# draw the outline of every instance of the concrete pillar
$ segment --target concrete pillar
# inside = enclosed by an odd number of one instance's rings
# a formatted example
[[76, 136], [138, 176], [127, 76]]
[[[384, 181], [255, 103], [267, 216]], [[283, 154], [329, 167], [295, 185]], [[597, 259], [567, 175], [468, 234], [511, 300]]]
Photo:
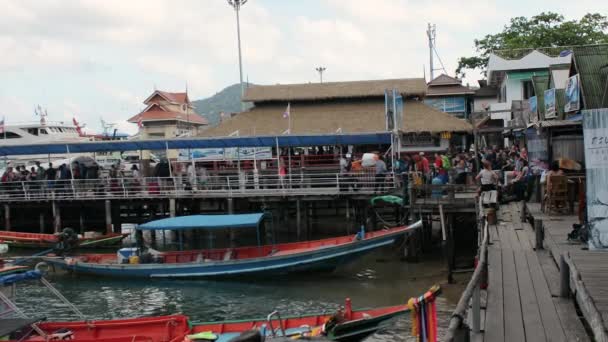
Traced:
[[113, 229], [112, 228], [113, 224], [112, 222], [112, 218], [111, 201], [107, 199], [106, 201], [105, 199], [105, 219], [106, 233], [108, 234], [112, 233]]
[[170, 217], [175, 217], [176, 215], [176, 199], [174, 198], [170, 198], [169, 201], [169, 211]]
[[4, 204], [4, 210], [5, 226], [5, 230], [10, 232], [11, 228], [10, 212], [10, 208], [9, 204]]
[[62, 227], [61, 218], [60, 207], [56, 201], [53, 201], [52, 204], [53, 222], [54, 232], [57, 233], [61, 231], [61, 225]]
[[45, 226], [44, 213], [41, 211], [39, 214], [39, 232], [41, 233], [45, 233]]

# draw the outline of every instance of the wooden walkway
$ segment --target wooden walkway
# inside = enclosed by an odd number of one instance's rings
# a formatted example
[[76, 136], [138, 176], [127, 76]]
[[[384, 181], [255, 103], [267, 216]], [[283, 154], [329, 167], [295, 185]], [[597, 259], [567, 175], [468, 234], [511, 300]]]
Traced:
[[555, 286], [559, 287], [559, 270], [547, 251], [534, 251], [534, 231], [530, 225], [521, 221], [520, 204], [503, 205], [498, 212], [498, 224], [490, 226], [490, 245], [488, 249], [488, 287], [485, 297], [482, 293], [482, 308], [485, 300], [485, 310], [482, 310], [482, 333], [472, 335], [472, 339], [478, 341], [590, 341], [581, 321], [577, 316], [573, 301], [557, 297]]
[[[568, 241], [567, 236], [572, 230], [572, 224], [578, 223], [578, 217], [558, 215], [558, 216], [547, 215], [541, 212], [539, 204], [527, 204], [529, 215], [535, 220], [539, 219], [543, 221], [545, 236], [544, 244], [555, 263], [559, 266], [561, 254], [569, 256], [575, 269], [570, 280], [570, 287], [573, 296], [577, 301], [581, 311], [589, 325], [596, 341], [606, 341], [608, 321], [608, 252], [587, 250], [587, 245], [577, 241]], [[552, 282], [552, 293], [559, 293], [559, 278]]]

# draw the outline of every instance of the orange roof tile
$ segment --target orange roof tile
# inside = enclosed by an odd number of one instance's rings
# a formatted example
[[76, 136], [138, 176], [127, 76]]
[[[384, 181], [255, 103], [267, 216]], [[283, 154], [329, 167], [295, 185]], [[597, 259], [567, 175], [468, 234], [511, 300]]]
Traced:
[[145, 112], [140, 113], [128, 119], [128, 122], [137, 123], [141, 115], [142, 117], [142, 122], [151, 121], [180, 121], [193, 123], [195, 124], [208, 125], [208, 120], [196, 113], [190, 113], [188, 116], [184, 113], [173, 112], [169, 111], [157, 110], [153, 109]]
[[175, 93], [156, 90], [143, 102], [146, 104], [156, 95], [159, 95], [164, 98], [168, 101], [175, 104], [182, 104], [189, 103], [188, 93], [184, 92]]

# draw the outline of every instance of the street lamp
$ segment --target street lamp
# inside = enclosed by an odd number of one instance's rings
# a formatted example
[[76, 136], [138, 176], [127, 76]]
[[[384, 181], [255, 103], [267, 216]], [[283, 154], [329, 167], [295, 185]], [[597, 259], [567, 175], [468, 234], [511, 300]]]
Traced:
[[242, 63], [241, 49], [240, 30], [239, 10], [248, 0], [228, 0], [228, 4], [234, 8], [236, 13], [237, 31], [238, 50], [239, 62], [239, 71], [241, 90], [241, 103], [242, 111], [244, 111], [245, 107], [243, 102], [244, 90], [243, 78]]
[[326, 67], [320, 67], [322, 66], [315, 68], [315, 70], [319, 73], [320, 79], [320, 83], [324, 82], [323, 81], [323, 73], [326, 69]]

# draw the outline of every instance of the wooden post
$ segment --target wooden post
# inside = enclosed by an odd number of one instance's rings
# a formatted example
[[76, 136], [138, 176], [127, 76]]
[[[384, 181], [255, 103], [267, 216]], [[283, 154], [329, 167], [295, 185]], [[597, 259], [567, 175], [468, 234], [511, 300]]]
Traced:
[[112, 228], [112, 218], [111, 201], [109, 200], [105, 200], [105, 215], [106, 233], [108, 234], [112, 233], [113, 229]]
[[81, 209], [79, 212], [79, 223], [80, 233], [83, 234], [84, 234], [85, 228], [85, 220], [84, 216], [85, 216], [84, 208], [81, 207]]
[[5, 230], [10, 232], [11, 228], [10, 212], [10, 208], [9, 204], [4, 204], [4, 212], [5, 226]]
[[39, 229], [41, 234], [45, 233], [45, 227], [44, 216], [44, 212], [41, 211], [39, 214]]
[[538, 250], [543, 249], [544, 232], [543, 221], [540, 219], [534, 219], [535, 240], [535, 249]]
[[448, 283], [452, 285], [454, 281], [453, 278], [453, 274], [455, 254], [454, 242], [453, 221], [453, 214], [447, 214], [447, 227], [448, 231], [447, 246], [447, 250], [448, 258], [447, 256], [448, 268]]
[[[235, 229], [231, 229], [229, 230], [230, 240], [230, 247], [232, 248], [236, 247], [236, 231]], [[226, 202], [227, 210], [228, 214], [234, 214], [234, 203], [233, 198], [229, 197], [231, 198], [227, 198], [227, 204]]]
[[563, 254], [561, 254], [560, 257], [560, 297], [564, 298], [568, 298], [571, 292], [570, 287], [570, 271], [568, 263], [567, 263]]
[[526, 202], [527, 201], [523, 200], [521, 202], [521, 222], [524, 223], [525, 223], [527, 219], [526, 210]]
[[296, 230], [297, 240], [300, 241], [301, 239], [301, 201], [302, 200], [298, 199], [296, 201]]
[[59, 233], [61, 230], [61, 218], [60, 209], [58, 203], [55, 201], [52, 202], [53, 223], [54, 231], [55, 233]]

